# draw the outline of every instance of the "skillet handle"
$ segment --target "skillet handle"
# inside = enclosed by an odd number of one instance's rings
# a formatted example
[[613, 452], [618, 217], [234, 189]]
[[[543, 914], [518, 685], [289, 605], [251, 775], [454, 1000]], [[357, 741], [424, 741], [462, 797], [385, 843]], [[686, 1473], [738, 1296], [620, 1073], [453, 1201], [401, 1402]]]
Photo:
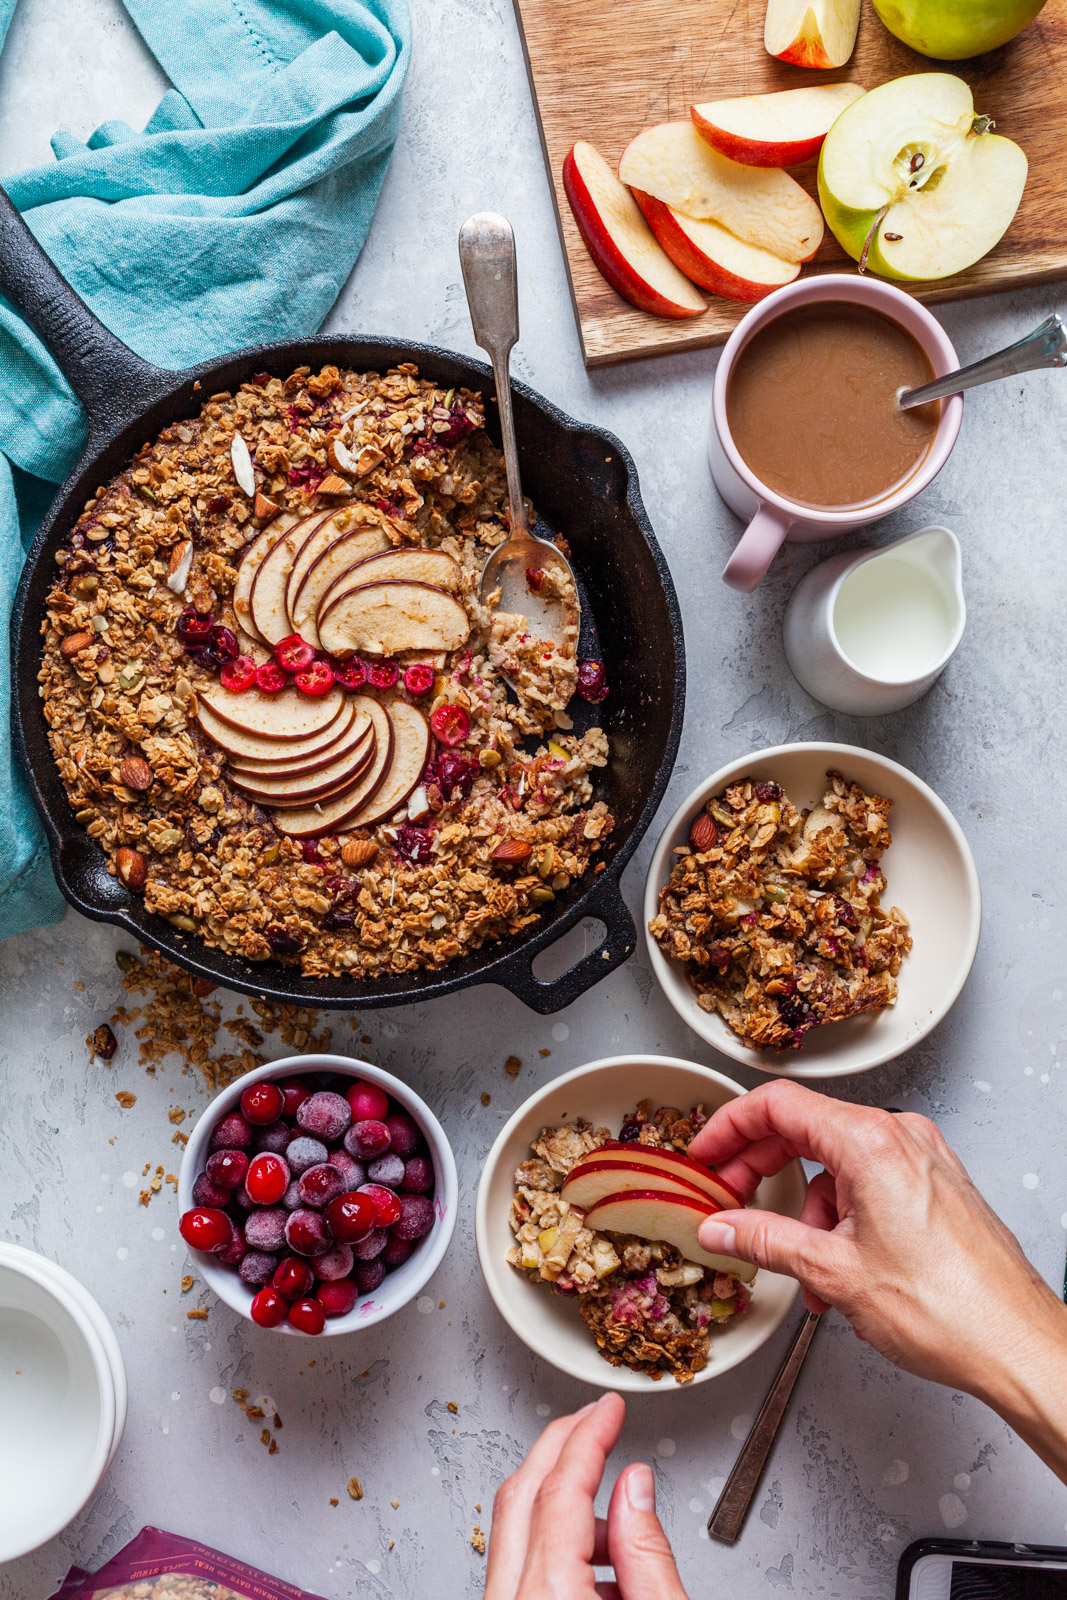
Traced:
[[142, 359], [106, 327], [65, 280], [15, 208], [6, 192], [0, 187], [0, 290], [47, 346], [88, 414], [91, 440], [102, 440], [174, 385], [174, 376]]
[[490, 980], [507, 988], [529, 1008], [541, 1014], [555, 1013], [570, 1004], [627, 960], [636, 948], [637, 934], [633, 917], [622, 897], [617, 878], [605, 875], [605, 880], [584, 899], [580, 909], [571, 918], [562, 920], [558, 932], [560, 938], [585, 917], [599, 918], [606, 926], [606, 935], [600, 944], [557, 978], [547, 981], [538, 980], [532, 969], [532, 956], [522, 949], [493, 970]]

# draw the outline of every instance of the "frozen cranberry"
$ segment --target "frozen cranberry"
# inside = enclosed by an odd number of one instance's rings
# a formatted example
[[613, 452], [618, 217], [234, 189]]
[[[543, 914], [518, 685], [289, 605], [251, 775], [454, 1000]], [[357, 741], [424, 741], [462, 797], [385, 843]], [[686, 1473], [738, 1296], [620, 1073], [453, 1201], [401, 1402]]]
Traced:
[[274, 1287], [289, 1300], [298, 1299], [310, 1294], [314, 1285], [314, 1274], [307, 1260], [294, 1256], [288, 1256], [279, 1263], [272, 1280]]
[[403, 1213], [399, 1197], [390, 1189], [380, 1184], [370, 1183], [365, 1185], [357, 1192], [368, 1197], [374, 1206], [379, 1227], [388, 1228], [398, 1221]]
[[289, 1214], [281, 1206], [274, 1206], [253, 1211], [247, 1218], [244, 1225], [245, 1238], [251, 1248], [263, 1251], [277, 1251], [282, 1248], [285, 1240], [285, 1229]]
[[283, 1095], [283, 1115], [290, 1118], [294, 1118], [299, 1107], [313, 1092], [310, 1086], [304, 1079], [294, 1077], [284, 1079], [280, 1085]]
[[347, 1090], [346, 1094], [354, 1123], [367, 1120], [382, 1121], [387, 1117], [389, 1109], [389, 1098], [380, 1087], [372, 1083], [360, 1080], [356, 1082]]
[[256, 686], [260, 691], [270, 694], [275, 694], [287, 687], [288, 679], [284, 670], [272, 661], [260, 665], [256, 671]]
[[430, 720], [432, 731], [441, 743], [450, 746], [461, 744], [470, 734], [470, 717], [462, 707], [452, 704], [446, 704], [438, 707], [431, 715]]
[[404, 1193], [427, 1194], [434, 1189], [434, 1174], [431, 1162], [425, 1156], [415, 1156], [408, 1159], [404, 1166], [403, 1176], [399, 1186]]
[[236, 661], [239, 655], [239, 645], [235, 634], [228, 628], [222, 625], [216, 625], [211, 628], [208, 646], [221, 664], [230, 663]]
[[355, 1283], [348, 1279], [337, 1281], [328, 1281], [320, 1284], [316, 1294], [316, 1298], [327, 1318], [347, 1315], [354, 1307], [358, 1297], [358, 1291]]
[[347, 1244], [335, 1244], [329, 1251], [313, 1259], [311, 1265], [319, 1280], [329, 1282], [343, 1279], [349, 1276], [353, 1268], [354, 1260], [352, 1248]]
[[344, 1186], [342, 1194], [356, 1190], [368, 1180], [365, 1165], [343, 1150], [337, 1150], [330, 1153], [327, 1159], [328, 1164], [333, 1167], [340, 1173]]
[[421, 1145], [421, 1134], [417, 1125], [411, 1117], [400, 1112], [389, 1115], [384, 1121], [390, 1137], [390, 1149], [403, 1158], [414, 1155]]
[[179, 1230], [185, 1242], [193, 1248], [210, 1253], [217, 1251], [231, 1242], [235, 1225], [221, 1209], [201, 1207], [192, 1209], [183, 1214], [179, 1223]]
[[241, 1110], [247, 1121], [256, 1126], [268, 1126], [276, 1122], [281, 1115], [284, 1105], [284, 1099], [281, 1089], [275, 1084], [267, 1081], [248, 1085], [243, 1091], [240, 1102]]
[[432, 826], [417, 826], [411, 823], [405, 823], [398, 829], [395, 848], [398, 855], [414, 864], [420, 864], [430, 859], [433, 853], [434, 830]]
[[270, 1126], [257, 1129], [253, 1141], [253, 1147], [257, 1152], [264, 1151], [281, 1155], [285, 1154], [294, 1137], [293, 1131], [280, 1121]]
[[363, 1238], [354, 1242], [352, 1246], [354, 1256], [361, 1261], [368, 1261], [377, 1258], [385, 1250], [389, 1237], [388, 1231], [383, 1228], [377, 1228]]
[[391, 659], [369, 664], [367, 671], [367, 681], [370, 686], [379, 690], [387, 690], [392, 688], [396, 685], [399, 675], [399, 669], [397, 663]]
[[291, 1178], [290, 1168], [285, 1158], [265, 1151], [255, 1156], [249, 1166], [246, 1182], [247, 1191], [257, 1205], [272, 1206], [278, 1203], [285, 1193]]
[[330, 1202], [326, 1212], [326, 1220], [334, 1239], [342, 1243], [354, 1243], [366, 1238], [377, 1225], [377, 1211], [371, 1198], [366, 1193], [347, 1193]]
[[190, 606], [185, 608], [179, 615], [175, 628], [178, 639], [187, 647], [197, 647], [205, 644], [210, 638], [214, 622], [214, 613], [209, 611], [199, 611]]
[[371, 1163], [368, 1169], [368, 1175], [372, 1183], [394, 1188], [402, 1182], [405, 1172], [405, 1163], [400, 1156], [391, 1151]]
[[604, 666], [602, 662], [594, 660], [586, 660], [579, 663], [577, 677], [577, 694], [590, 703], [599, 703], [604, 700], [608, 691]]
[[232, 1197], [233, 1203], [242, 1209], [246, 1210], [250, 1210], [254, 1209], [256, 1203], [248, 1192], [246, 1184], [243, 1183], [238, 1189], [232, 1192]]
[[218, 1261], [228, 1266], [238, 1267], [249, 1247], [245, 1239], [243, 1227], [239, 1224], [235, 1224], [232, 1241], [214, 1253]]
[[397, 1238], [395, 1233], [391, 1233], [381, 1259], [388, 1268], [395, 1269], [403, 1265], [414, 1253], [416, 1246], [415, 1242]]
[[446, 749], [441, 752], [433, 766], [434, 779], [437, 783], [446, 801], [451, 801], [457, 788], [464, 799], [470, 796], [477, 770], [476, 764], [457, 750]]
[[374, 1292], [381, 1284], [386, 1275], [386, 1266], [383, 1259], [377, 1259], [364, 1263], [360, 1263], [355, 1269], [354, 1275], [356, 1284], [360, 1293], [365, 1294]]
[[344, 1180], [340, 1172], [327, 1161], [307, 1169], [300, 1179], [300, 1193], [304, 1205], [322, 1211], [333, 1200], [344, 1192]]
[[194, 1182], [192, 1197], [195, 1206], [222, 1209], [231, 1201], [232, 1194], [229, 1189], [212, 1181], [206, 1172], [200, 1174]]
[[256, 683], [256, 664], [251, 657], [240, 655], [234, 661], [225, 663], [220, 675], [221, 686], [233, 693], [244, 693]]
[[299, 1178], [293, 1177], [282, 1199], [282, 1205], [289, 1212], [295, 1211], [302, 1208], [304, 1203], [301, 1196]]
[[290, 1214], [285, 1227], [286, 1240], [291, 1250], [302, 1256], [312, 1257], [323, 1253], [330, 1247], [332, 1240], [328, 1227], [320, 1213], [305, 1207]]
[[240, 1262], [237, 1275], [246, 1283], [252, 1285], [262, 1285], [270, 1282], [276, 1269], [278, 1261], [277, 1254], [253, 1249], [249, 1249]]
[[307, 667], [296, 674], [295, 683], [298, 690], [305, 695], [313, 697], [320, 697], [331, 691], [335, 682], [333, 670], [325, 659], [316, 659]]
[[417, 1240], [428, 1234], [434, 1226], [435, 1214], [433, 1202], [425, 1195], [415, 1194], [404, 1194], [399, 1197], [401, 1212], [400, 1218], [394, 1225], [395, 1236], [404, 1240]]
[[362, 688], [365, 684], [367, 676], [367, 666], [359, 657], [353, 657], [344, 662], [331, 662], [335, 682], [346, 691], [354, 691]]
[[432, 667], [424, 663], [416, 663], [408, 667], [404, 673], [404, 685], [409, 694], [416, 698], [420, 698], [428, 694], [433, 687], [435, 680], [435, 673]]
[[348, 1101], [341, 1095], [328, 1091], [321, 1091], [311, 1095], [298, 1108], [296, 1119], [300, 1127], [307, 1133], [320, 1139], [330, 1141], [339, 1140], [350, 1124], [352, 1115]]
[[275, 645], [273, 653], [274, 659], [287, 673], [295, 674], [310, 666], [315, 657], [314, 648], [299, 635], [295, 633], [284, 638]]
[[316, 1299], [304, 1298], [294, 1302], [289, 1306], [288, 1317], [289, 1323], [300, 1332], [310, 1335], [320, 1335], [325, 1325], [325, 1315], [323, 1307]]
[[253, 1298], [250, 1309], [250, 1316], [257, 1325], [268, 1328], [279, 1326], [286, 1318], [288, 1311], [287, 1302], [275, 1288], [263, 1288]]
[[348, 1154], [361, 1161], [370, 1161], [385, 1153], [389, 1149], [390, 1139], [389, 1130], [384, 1122], [373, 1120], [355, 1122], [345, 1135], [344, 1147]]
[[252, 1127], [240, 1113], [234, 1112], [224, 1117], [212, 1132], [211, 1143], [212, 1150], [225, 1149], [240, 1149], [245, 1150], [250, 1146], [252, 1138]]
[[779, 801], [782, 797], [783, 791], [781, 785], [773, 780], [758, 782], [755, 786], [755, 794], [762, 803], [769, 803]]
[[249, 1161], [247, 1156], [242, 1150], [224, 1149], [215, 1152], [209, 1156], [206, 1165], [206, 1174], [213, 1184], [224, 1190], [238, 1189], [244, 1181], [248, 1169]]
[[318, 1139], [305, 1136], [298, 1136], [291, 1141], [286, 1152], [286, 1159], [294, 1177], [298, 1177], [311, 1167], [326, 1161], [328, 1153], [327, 1146]]

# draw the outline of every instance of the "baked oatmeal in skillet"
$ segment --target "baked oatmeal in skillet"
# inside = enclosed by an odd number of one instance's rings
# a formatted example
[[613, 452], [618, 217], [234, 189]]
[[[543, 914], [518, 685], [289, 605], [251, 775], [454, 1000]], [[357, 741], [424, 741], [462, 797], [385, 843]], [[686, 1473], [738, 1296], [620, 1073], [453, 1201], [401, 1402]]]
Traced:
[[587, 872], [614, 822], [605, 803], [594, 798], [593, 771], [606, 763], [607, 739], [599, 726], [577, 734], [566, 709], [575, 691], [595, 703], [607, 692], [601, 664], [577, 661], [574, 628], [560, 649], [529, 636], [521, 618], [495, 617], [478, 601], [478, 578], [489, 551], [507, 537], [503, 459], [486, 434], [480, 394], [436, 387], [407, 363], [385, 374], [301, 368], [284, 380], [262, 373], [233, 393], [211, 395], [198, 416], [170, 426], [89, 501], [58, 561], [42, 638], [41, 692], [54, 755], [77, 818], [108, 855], [110, 871], [177, 927], [249, 960], [282, 959], [311, 977], [349, 973], [358, 978], [443, 966], [468, 951], [526, 928], [576, 878]]

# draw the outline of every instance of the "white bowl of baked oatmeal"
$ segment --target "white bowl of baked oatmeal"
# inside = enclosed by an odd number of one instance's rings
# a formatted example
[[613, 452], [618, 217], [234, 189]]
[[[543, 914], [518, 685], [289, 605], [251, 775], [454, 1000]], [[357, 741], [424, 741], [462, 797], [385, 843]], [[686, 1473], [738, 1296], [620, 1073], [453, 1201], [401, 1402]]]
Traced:
[[737, 1061], [770, 1073], [801, 1078], [842, 1076], [882, 1065], [918, 1044], [943, 1020], [961, 992], [974, 960], [981, 928], [981, 895], [976, 865], [961, 826], [932, 789], [905, 767], [872, 751], [837, 743], [801, 743], [760, 750], [725, 765], [691, 792], [668, 823], [650, 862], [644, 905], [647, 944], [654, 974], [677, 1013], [704, 1040]]
[[[745, 1092], [741, 1085], [708, 1068], [676, 1058], [644, 1055], [612, 1057], [586, 1064], [544, 1086], [520, 1107], [501, 1131], [486, 1158], [476, 1204], [476, 1240], [482, 1273], [492, 1301], [514, 1334], [534, 1352], [565, 1373], [591, 1385], [638, 1393], [671, 1393], [720, 1376], [751, 1356], [771, 1338], [788, 1314], [799, 1288], [794, 1280], [761, 1269], [748, 1284], [727, 1273], [707, 1273], [704, 1281], [668, 1249], [616, 1232], [578, 1231], [571, 1240], [557, 1200], [573, 1164], [621, 1134], [634, 1151], [680, 1149], [717, 1108]], [[759, 1186], [753, 1204], [793, 1216], [800, 1215], [806, 1183], [798, 1161]], [[543, 1258], [538, 1232], [553, 1246], [573, 1251], [558, 1273], [549, 1260], [543, 1273], [524, 1256], [526, 1249]], [[531, 1204], [540, 1215], [529, 1225]]]

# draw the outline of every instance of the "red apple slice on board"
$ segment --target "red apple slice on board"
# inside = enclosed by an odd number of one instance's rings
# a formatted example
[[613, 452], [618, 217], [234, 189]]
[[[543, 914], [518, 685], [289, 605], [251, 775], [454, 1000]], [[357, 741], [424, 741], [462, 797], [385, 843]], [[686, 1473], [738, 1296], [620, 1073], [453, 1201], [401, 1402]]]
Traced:
[[293, 689], [286, 689], [277, 694], [267, 694], [255, 689], [234, 693], [214, 684], [198, 691], [198, 708], [205, 708], [217, 719], [245, 732], [272, 741], [305, 740], [327, 728], [343, 714], [348, 703], [342, 690], [335, 687], [321, 697], [306, 696]]
[[338, 797], [296, 809], [277, 812], [273, 819], [275, 829], [288, 837], [307, 838], [339, 831], [351, 825], [350, 821], [380, 789], [391, 761], [393, 745], [393, 725], [390, 717], [379, 703], [359, 696], [360, 710], [365, 710], [374, 724], [376, 744], [374, 760], [355, 788]]
[[[381, 526], [382, 515], [374, 508], [359, 504], [341, 508], [320, 522], [303, 543], [292, 564], [286, 587], [286, 609], [290, 619], [291, 631], [301, 632], [300, 623], [308, 613], [298, 614], [298, 598], [306, 577], [319, 558], [341, 539], [353, 534], [364, 535], [365, 555], [390, 548], [390, 543]], [[312, 625], [317, 603], [309, 608]]]
[[293, 563], [304, 544], [325, 518], [321, 512], [297, 523], [275, 542], [260, 562], [253, 579], [249, 598], [252, 622], [257, 633], [269, 645], [274, 646], [293, 632], [286, 607], [286, 588]]
[[352, 829], [371, 825], [392, 815], [409, 797], [418, 785], [429, 752], [430, 732], [426, 717], [416, 708], [403, 700], [396, 700], [389, 707], [393, 733], [393, 744], [390, 764], [380, 788], [368, 798], [361, 809], [349, 819], [347, 826]]
[[373, 726], [366, 717], [353, 716], [347, 732], [338, 740], [332, 742], [320, 751], [290, 760], [265, 760], [242, 756], [233, 756], [228, 763], [228, 771], [250, 784], [262, 779], [274, 780], [282, 778], [310, 776], [356, 752], [357, 748], [373, 738]]
[[282, 776], [271, 778], [260, 775], [249, 776], [229, 767], [227, 775], [233, 787], [258, 803], [271, 807], [297, 807], [350, 792], [365, 774], [373, 761], [375, 750], [373, 727], [369, 725], [368, 734], [354, 749], [322, 769], [308, 774]]
[[687, 1195], [716, 1210], [722, 1208], [711, 1203], [705, 1193], [694, 1184], [682, 1178], [671, 1175], [658, 1168], [636, 1163], [632, 1167], [620, 1162], [600, 1161], [591, 1158], [581, 1162], [571, 1170], [560, 1192], [563, 1200], [586, 1211], [608, 1196], [633, 1190], [653, 1187], [667, 1193]]
[[390, 540], [379, 525], [357, 527], [330, 540], [307, 565], [288, 602], [293, 631], [299, 632], [310, 643], [319, 648], [316, 617], [323, 596], [336, 580], [366, 557], [391, 549]]
[[317, 617], [317, 629], [323, 650], [343, 658], [357, 652], [389, 656], [403, 651], [452, 650], [462, 646], [470, 634], [470, 622], [463, 606], [446, 591], [417, 582], [383, 581], [345, 591], [332, 600], [327, 596]]
[[594, 146], [580, 140], [565, 158], [563, 169], [564, 186], [578, 229], [596, 266], [615, 291], [640, 310], [675, 319], [694, 318], [707, 310], [706, 302], [660, 248], [629, 192]]
[[682, 271], [702, 287], [717, 295], [743, 302], [753, 302], [795, 279], [800, 271], [799, 263], [785, 261], [765, 250], [742, 241], [715, 222], [686, 217], [650, 195], [635, 189], [635, 197], [661, 244]]
[[232, 603], [238, 623], [254, 640], [264, 643], [255, 626], [251, 613], [250, 594], [259, 565], [278, 541], [302, 519], [295, 514], [286, 512], [281, 514], [247, 546], [238, 564]]
[[751, 1282], [756, 1274], [756, 1266], [706, 1252], [699, 1244], [697, 1235], [700, 1225], [715, 1213], [715, 1208], [701, 1200], [650, 1188], [645, 1190], [632, 1190], [607, 1196], [585, 1214], [584, 1226], [595, 1231], [632, 1234], [646, 1240], [669, 1243], [679, 1250], [684, 1258], [715, 1271], [737, 1274], [744, 1282]]
[[702, 1191], [717, 1207], [725, 1209], [741, 1209], [745, 1203], [741, 1196], [707, 1167], [681, 1152], [632, 1142], [609, 1141], [572, 1169], [572, 1174], [589, 1161], [612, 1164], [625, 1168], [638, 1164], [672, 1176]]
[[642, 132], [628, 145], [620, 160], [619, 175], [623, 182], [656, 198], [690, 218], [715, 221], [742, 240], [787, 261], [807, 261], [816, 253], [824, 231], [822, 212], [805, 190], [783, 169], [745, 166], [722, 155], [701, 138], [691, 120], [659, 124]]
[[764, 43], [769, 54], [779, 59], [803, 66], [828, 69], [841, 67], [848, 61], [853, 51], [859, 23], [861, 0], [768, 0], [765, 22]]
[[742, 164], [764, 167], [786, 167], [816, 156], [828, 130], [841, 112], [865, 91], [856, 83], [837, 83], [691, 105], [689, 114], [700, 136], [723, 155]]

